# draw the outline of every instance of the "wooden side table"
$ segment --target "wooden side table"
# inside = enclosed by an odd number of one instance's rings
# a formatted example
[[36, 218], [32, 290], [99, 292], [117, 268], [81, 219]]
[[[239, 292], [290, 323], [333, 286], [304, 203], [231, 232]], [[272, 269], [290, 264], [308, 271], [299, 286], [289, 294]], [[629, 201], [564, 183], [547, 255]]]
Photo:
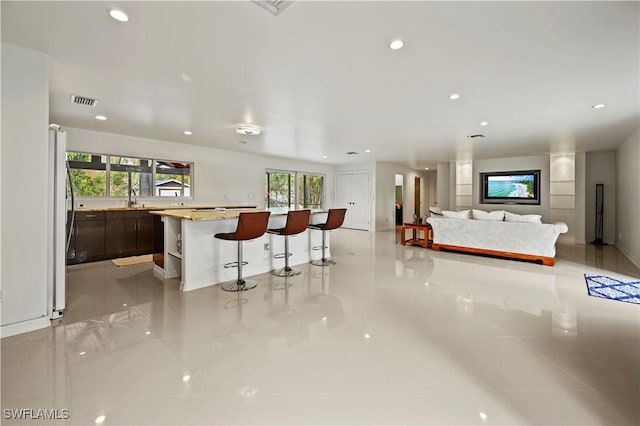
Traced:
[[[431, 225], [427, 223], [404, 223], [401, 228], [401, 244], [406, 245], [417, 245], [425, 248], [429, 248], [433, 241], [433, 231]], [[406, 237], [406, 231], [411, 229], [412, 233], [412, 238], [408, 239]], [[422, 238], [419, 238], [418, 232], [422, 231]]]

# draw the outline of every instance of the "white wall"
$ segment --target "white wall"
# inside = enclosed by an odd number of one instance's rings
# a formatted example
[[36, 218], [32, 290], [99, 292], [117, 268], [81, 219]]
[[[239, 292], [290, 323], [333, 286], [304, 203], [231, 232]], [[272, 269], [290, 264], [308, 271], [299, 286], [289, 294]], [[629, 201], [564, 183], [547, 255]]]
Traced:
[[437, 190], [436, 206], [440, 207], [443, 210], [450, 210], [450, 194], [451, 190], [450, 175], [450, 163], [438, 163], [437, 168], [437, 176], [436, 180]]
[[585, 234], [586, 224], [586, 153], [582, 152], [575, 152], [575, 225], [574, 242], [578, 244], [585, 244], [587, 240]]
[[[474, 161], [473, 166], [473, 187], [472, 204], [473, 208], [489, 211], [498, 210], [507, 210], [519, 214], [541, 214], [543, 222], [549, 222], [549, 182], [550, 171], [549, 156], [544, 156], [535, 156], [480, 160]], [[541, 205], [525, 205], [483, 204], [480, 203], [480, 173], [487, 172], [512, 171], [537, 170], [541, 170], [541, 186], [540, 191], [541, 201]]]
[[610, 244], [615, 244], [616, 222], [616, 152], [590, 152], [586, 154], [586, 165], [585, 192], [586, 196], [585, 213], [585, 238], [589, 243], [595, 239], [596, 189], [596, 183], [604, 183], [604, 218], [603, 225], [604, 242]]
[[48, 220], [49, 168], [48, 149], [48, 101], [48, 57], [42, 54], [2, 43], [2, 61], [1, 74], [2, 78], [1, 185], [1, 243], [2, 247], [1, 270], [2, 305], [1, 310], [2, 335], [14, 334], [14, 330], [27, 331], [49, 325], [47, 309], [47, 250], [52, 241], [49, 237]]
[[422, 204], [421, 208], [423, 216], [427, 214], [429, 207], [436, 206], [438, 197], [438, 176], [436, 171], [426, 171], [420, 173], [423, 177], [421, 187], [421, 198]]
[[640, 268], [640, 169], [638, 165], [640, 161], [640, 127], [619, 147], [616, 153], [617, 177], [617, 187], [616, 227], [617, 231], [616, 246], [624, 253]]
[[382, 230], [393, 229], [395, 226], [395, 189], [396, 175], [402, 175], [404, 180], [403, 189], [403, 222], [409, 222], [413, 220], [415, 204], [414, 196], [415, 186], [415, 177], [421, 178], [421, 216], [425, 215], [429, 207], [424, 197], [424, 189], [427, 178], [427, 172], [419, 172], [398, 164], [386, 162], [377, 162], [375, 166], [376, 182], [375, 225], [377, 230]]
[[[194, 162], [193, 185], [193, 199], [186, 202], [187, 205], [222, 204], [257, 205], [259, 209], [265, 207], [265, 193], [264, 178], [266, 169], [291, 170], [325, 174], [325, 207], [332, 207], [334, 198], [334, 167], [330, 165], [245, 153], [150, 139], [71, 128], [65, 128], [67, 135], [67, 149], [97, 153], [115, 154]], [[124, 200], [97, 200], [83, 199], [86, 207], [109, 204], [122, 204]], [[159, 200], [148, 200], [154, 205], [162, 205], [171, 202], [171, 198]]]

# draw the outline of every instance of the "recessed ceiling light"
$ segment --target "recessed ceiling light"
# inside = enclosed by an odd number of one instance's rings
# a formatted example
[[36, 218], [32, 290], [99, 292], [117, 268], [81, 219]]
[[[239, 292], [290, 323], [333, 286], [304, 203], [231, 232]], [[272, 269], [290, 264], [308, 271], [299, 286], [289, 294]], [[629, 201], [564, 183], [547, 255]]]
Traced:
[[106, 416], [102, 415], [99, 416], [94, 420], [95, 424], [101, 424], [105, 422]]
[[98, 115], [94, 116], [95, 119], [101, 121], [106, 121], [107, 119], [107, 117], [103, 115]]
[[189, 374], [185, 374], [182, 378], [183, 382], [187, 383], [190, 379], [191, 378]]
[[259, 135], [261, 133], [262, 129], [258, 126], [250, 124], [244, 124], [240, 123], [242, 124], [237, 124], [236, 129], [236, 133], [251, 136], [255, 135]]
[[453, 95], [452, 93], [449, 97], [450, 100], [456, 100], [460, 98], [460, 95], [455, 93]]
[[426, 167], [423, 169], [428, 170], [429, 170], [429, 167]]
[[122, 22], [128, 22], [129, 18], [127, 14], [123, 11], [118, 9], [109, 9], [108, 12], [111, 17], [116, 20]]
[[484, 121], [480, 123], [480, 126], [487, 126], [488, 124], [488, 122], [486, 121]]
[[186, 130], [182, 133], [184, 133], [184, 135], [192, 135], [192, 132], [188, 130]]
[[366, 149], [365, 151], [366, 153], [370, 153], [372, 151], [370, 149]]
[[83, 351], [78, 354], [81, 356], [82, 356], [86, 354], [88, 352], [85, 351]]
[[146, 331], [145, 333], [146, 335], [150, 335], [152, 333], [150, 331]]
[[404, 44], [402, 40], [394, 40], [389, 44], [389, 48], [393, 50], [397, 50], [402, 48], [404, 45]]
[[323, 157], [323, 159], [327, 159], [328, 158], [325, 154]]
[[603, 104], [597, 104], [592, 106], [593, 109], [600, 109], [605, 107], [607, 105]]

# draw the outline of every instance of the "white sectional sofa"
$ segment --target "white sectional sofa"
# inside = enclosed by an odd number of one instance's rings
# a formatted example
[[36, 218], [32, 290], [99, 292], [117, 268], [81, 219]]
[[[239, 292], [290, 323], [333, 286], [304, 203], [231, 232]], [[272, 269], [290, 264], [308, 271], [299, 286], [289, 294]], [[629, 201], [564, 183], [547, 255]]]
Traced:
[[555, 244], [560, 234], [568, 231], [567, 225], [561, 222], [553, 224], [532, 223], [505, 221], [452, 218], [433, 216], [427, 219], [433, 230], [433, 240], [432, 249], [437, 250], [447, 250], [488, 255], [532, 261], [549, 266], [555, 265]]

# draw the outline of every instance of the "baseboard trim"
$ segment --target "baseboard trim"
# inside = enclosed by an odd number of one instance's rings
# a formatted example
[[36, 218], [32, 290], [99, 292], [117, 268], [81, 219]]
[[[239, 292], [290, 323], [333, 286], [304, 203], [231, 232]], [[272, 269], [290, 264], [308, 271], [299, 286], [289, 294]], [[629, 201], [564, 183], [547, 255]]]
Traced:
[[0, 337], [4, 338], [37, 330], [49, 327], [51, 326], [51, 320], [47, 317], [43, 317], [34, 319], [6, 325], [0, 327]]
[[640, 260], [636, 259], [627, 249], [621, 246], [617, 245], [616, 244], [616, 248], [626, 256], [632, 264], [633, 263], [636, 267], [640, 268]]
[[569, 244], [574, 244], [575, 242], [575, 237], [571, 236], [566, 236], [560, 235], [557, 240], [558, 243]]

